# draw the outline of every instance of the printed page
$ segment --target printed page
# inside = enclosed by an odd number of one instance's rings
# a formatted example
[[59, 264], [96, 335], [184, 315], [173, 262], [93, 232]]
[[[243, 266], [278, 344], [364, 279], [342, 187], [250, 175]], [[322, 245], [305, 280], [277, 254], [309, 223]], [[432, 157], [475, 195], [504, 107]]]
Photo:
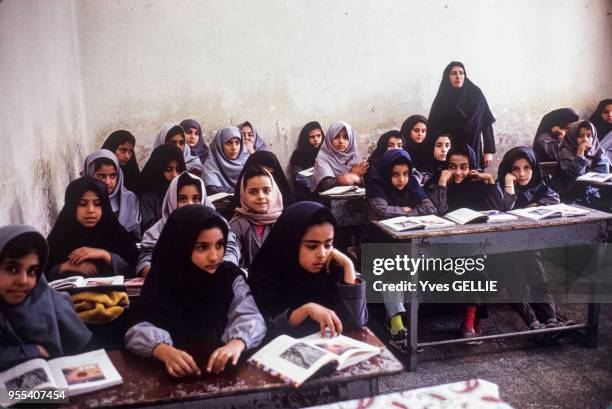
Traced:
[[314, 172], [314, 167], [313, 167], [306, 169], [299, 172], [297, 173], [303, 176], [308, 177], [312, 176]]
[[410, 230], [421, 229], [425, 227], [413, 217], [403, 216], [392, 218], [380, 221], [380, 223], [396, 231], [406, 231]]
[[234, 195], [229, 193], [223, 192], [221, 192], [216, 194], [210, 195], [208, 197], [209, 200], [214, 203], [215, 202], [224, 199], [224, 198], [233, 196]]
[[109, 387], [123, 383], [122, 378], [103, 349], [102, 349], [78, 355], [59, 358], [52, 360], [48, 362], [53, 377], [60, 388], [68, 388], [71, 397], [72, 396]]
[[252, 356], [250, 360], [274, 375], [279, 375], [288, 382], [298, 386], [311, 376], [324, 365], [334, 360], [334, 355], [323, 349], [300, 340], [296, 340], [286, 335], [283, 335], [276, 338]]
[[487, 222], [489, 223], [493, 223], [509, 221], [517, 220], [518, 218], [519, 217], [513, 215], [496, 210], [489, 210], [487, 211], [483, 211], [479, 213], [481, 213], [488, 216], [488, 218]]
[[375, 346], [341, 335], [333, 337], [325, 336], [321, 336], [320, 331], [314, 334], [300, 339], [311, 345], [324, 349], [337, 356], [340, 363], [338, 367], [339, 370], [363, 361], [367, 360], [373, 356], [379, 355], [381, 351], [379, 347]]
[[113, 286], [119, 285], [119, 286], [123, 285], [124, 281], [124, 276], [113, 276], [111, 277], [98, 277], [85, 279], [82, 286], [85, 287]]
[[434, 215], [428, 215], [424, 216], [420, 216], [412, 217], [413, 220], [423, 224], [425, 229], [432, 229], [441, 228], [452, 227], [456, 224], [454, 222]]
[[[456, 210], [452, 212], [447, 213], [444, 217], [456, 223], [461, 224], [466, 224], [470, 222], [474, 221], [478, 219], [483, 219], [486, 217], [482, 213], [472, 210], [468, 208], [462, 208]], [[482, 220], [483, 222], [486, 220]]]
[[63, 289], [74, 288], [82, 286], [84, 281], [83, 277], [79, 276], [68, 277], [63, 279], [55, 280], [49, 283], [50, 287], [58, 290]]
[[358, 189], [356, 186], [337, 186], [320, 193], [320, 195], [338, 195], [354, 191]]
[[55, 388], [56, 386], [52, 372], [44, 359], [34, 359], [25, 362], [5, 371], [0, 374], [0, 388], [5, 390], [16, 389], [29, 390], [47, 388]]

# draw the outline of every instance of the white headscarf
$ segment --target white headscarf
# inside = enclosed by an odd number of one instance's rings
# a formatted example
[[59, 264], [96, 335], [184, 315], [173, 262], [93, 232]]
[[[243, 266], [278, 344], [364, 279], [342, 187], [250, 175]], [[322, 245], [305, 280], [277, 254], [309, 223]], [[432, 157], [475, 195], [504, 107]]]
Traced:
[[153, 149], [161, 145], [168, 143], [166, 140], [167, 135], [176, 128], [182, 135], [185, 140], [185, 143], [183, 147], [183, 154], [187, 170], [192, 171], [198, 174], [202, 174], [203, 170], [203, 166], [201, 161], [198, 156], [192, 155], [191, 150], [189, 146], [186, 142], [186, 137], [184, 129], [180, 125], [172, 123], [169, 123], [162, 126], [155, 140], [153, 145]]
[[[247, 151], [244, 145], [242, 135], [240, 131], [237, 127], [226, 127], [219, 130], [216, 134], [210, 146], [210, 155], [205, 165], [203, 174], [205, 185], [221, 187], [228, 193], [233, 193], [243, 167], [248, 157]], [[235, 160], [231, 160], [226, 157], [223, 151], [223, 145], [232, 138], [239, 138], [241, 145], [240, 152], [238, 156]]]

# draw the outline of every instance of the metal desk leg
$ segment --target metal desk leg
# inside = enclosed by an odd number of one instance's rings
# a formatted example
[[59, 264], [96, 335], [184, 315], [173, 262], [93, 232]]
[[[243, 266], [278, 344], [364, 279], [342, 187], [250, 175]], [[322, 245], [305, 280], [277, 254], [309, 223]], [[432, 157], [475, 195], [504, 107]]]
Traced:
[[587, 321], [588, 327], [586, 330], [586, 336], [585, 340], [588, 347], [593, 348], [597, 348], [598, 340], [599, 318], [600, 304], [589, 303], [588, 306]]
[[[409, 351], [407, 365], [409, 372], [415, 372], [417, 369], [417, 354], [418, 332], [418, 300], [416, 292], [412, 291], [410, 294], [409, 317], [408, 340]], [[411, 282], [416, 284], [418, 281], [419, 272], [418, 271], [413, 275], [411, 277]], [[411, 247], [411, 257], [416, 257], [416, 247], [413, 240]]]

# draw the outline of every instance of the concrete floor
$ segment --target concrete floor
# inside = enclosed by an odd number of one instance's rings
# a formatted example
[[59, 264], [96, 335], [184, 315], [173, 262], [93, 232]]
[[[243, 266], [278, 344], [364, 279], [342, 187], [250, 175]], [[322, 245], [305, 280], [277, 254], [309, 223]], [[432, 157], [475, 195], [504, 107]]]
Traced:
[[[385, 393], [476, 378], [487, 380], [499, 385], [502, 398], [517, 408], [547, 408], [580, 409], [585, 408], [612, 409], [612, 304], [605, 304], [601, 306], [599, 344], [598, 349], [589, 349], [573, 338], [566, 335], [547, 345], [534, 337], [523, 337], [485, 342], [480, 346], [452, 345], [428, 348], [419, 354], [418, 370], [414, 373], [407, 372], [381, 380], [380, 392]], [[419, 331], [422, 337], [419, 341], [455, 338], [461, 321], [460, 313], [450, 314], [445, 310], [425, 306], [420, 313]], [[491, 317], [487, 320], [485, 328], [488, 334], [526, 328], [518, 316], [509, 306], [497, 305], [490, 309]], [[583, 322], [586, 315], [586, 305], [566, 305], [559, 307], [559, 311], [577, 322]], [[383, 339], [386, 330], [369, 322], [370, 327]]]

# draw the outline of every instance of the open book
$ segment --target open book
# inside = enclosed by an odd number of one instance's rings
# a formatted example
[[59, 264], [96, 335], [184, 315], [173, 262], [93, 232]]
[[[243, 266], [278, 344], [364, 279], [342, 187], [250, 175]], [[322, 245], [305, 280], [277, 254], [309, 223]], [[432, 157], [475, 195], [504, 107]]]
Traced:
[[572, 217], [588, 215], [590, 211], [563, 204], [557, 204], [555, 205], [543, 206], [523, 208], [510, 211], [513, 214], [535, 220], [557, 217]]
[[313, 175], [314, 171], [314, 167], [313, 167], [306, 169], [299, 172], [297, 173], [305, 177], [309, 177]]
[[606, 173], [588, 172], [581, 176], [576, 179], [578, 181], [600, 182], [605, 182], [611, 180], [612, 180], [612, 173]]
[[430, 229], [450, 227], [455, 226], [454, 222], [444, 219], [434, 215], [427, 215], [425, 216], [402, 216], [380, 221], [380, 223], [395, 231], [399, 232], [422, 229]]
[[124, 283], [124, 276], [100, 277], [86, 278], [79, 276], [72, 276], [66, 278], [53, 281], [49, 283], [49, 286], [57, 290], [71, 290], [78, 289], [80, 290], [93, 288], [100, 289], [110, 289], [125, 290]]
[[220, 201], [228, 197], [233, 197], [233, 194], [225, 192], [221, 192], [219, 193], [218, 193], [211, 195], [208, 196], [208, 199], [213, 203]]
[[[50, 389], [68, 389], [68, 395], [73, 396], [121, 384], [123, 380], [103, 349], [73, 356], [67, 356], [47, 361], [41, 358], [27, 361], [1, 373], [0, 374], [0, 389], [10, 390], [14, 389], [27, 390]], [[18, 402], [0, 402], [0, 404], [6, 405], [13, 404]]]
[[340, 370], [380, 354], [380, 348], [342, 335], [331, 337], [321, 337], [320, 332], [304, 338], [296, 339], [286, 335], [282, 335], [276, 338], [252, 356], [249, 362], [297, 387], [317, 372], [328, 369], [335, 369]]
[[320, 195], [324, 196], [328, 196], [341, 195], [348, 193], [355, 194], [365, 194], [365, 189], [354, 185], [349, 186], [337, 186], [320, 193]]
[[486, 222], [491, 223], [508, 221], [517, 220], [517, 217], [497, 210], [479, 211], [475, 211], [468, 208], [463, 208], [447, 213], [444, 217], [458, 224], [462, 225], [472, 223], [482, 223]]

